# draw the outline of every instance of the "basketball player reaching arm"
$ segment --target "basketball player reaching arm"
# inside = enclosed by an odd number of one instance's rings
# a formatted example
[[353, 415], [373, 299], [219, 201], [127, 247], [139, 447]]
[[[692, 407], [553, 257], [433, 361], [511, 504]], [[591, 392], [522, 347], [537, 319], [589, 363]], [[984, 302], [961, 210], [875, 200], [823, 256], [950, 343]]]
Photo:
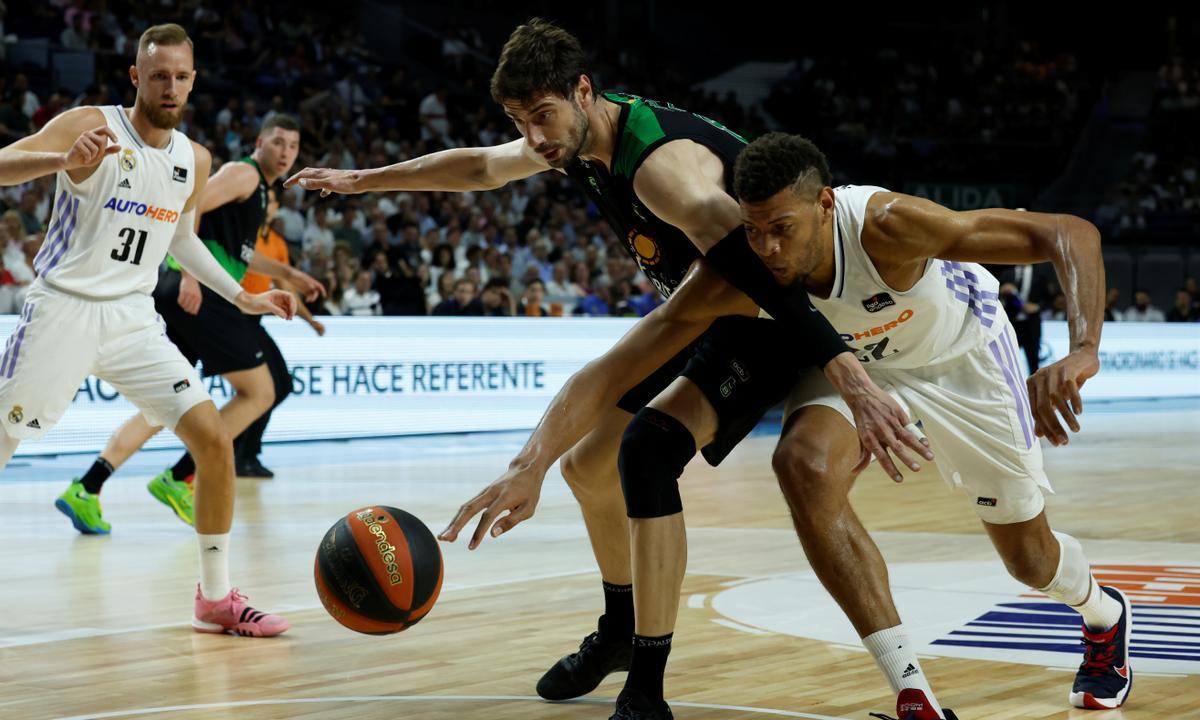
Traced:
[[[537, 683], [540, 696], [559, 701], [590, 692], [609, 672], [628, 666], [634, 634], [633, 597], [643, 591], [631, 586], [630, 517], [680, 514], [671, 501], [644, 497], [632, 510], [624, 493], [618, 452], [631, 442], [642, 444], [633, 465], [665, 457], [671, 468], [699, 451], [716, 466], [790, 387], [800, 367], [816, 364], [845, 395], [860, 422], [863, 446], [874, 452], [891, 475], [899, 476], [888, 453], [911, 447], [927, 458], [930, 453], [908, 429], [904, 411], [873, 384], [839, 336], [809, 304], [803, 287], [778, 287], [747, 244], [730, 190], [733, 164], [746, 141], [719, 123], [666, 104], [627, 94], [596, 91], [585, 68], [585, 56], [577, 39], [551, 23], [535, 20], [516, 29], [505, 46], [491, 84], [492, 93], [523, 138], [497, 147], [452, 150], [365, 172], [308, 168], [287, 181], [324, 192], [360, 192], [374, 189], [445, 190], [488, 190], [551, 168], [566, 173], [600, 209], [648, 278], [667, 296], [674, 291], [695, 259], [705, 254], [716, 268], [780, 321], [728, 317], [717, 320], [694, 346], [680, 353], [610, 407], [563, 459], [563, 473], [579, 501], [604, 583], [606, 609], [598, 633], [585, 640], [579, 652], [563, 658]], [[794, 352], [782, 354], [774, 350], [784, 337], [793, 339]], [[667, 442], [650, 440], [655, 428], [666, 429]], [[628, 702], [618, 701], [618, 717], [627, 717]], [[737, 379], [729, 380], [730, 368], [737, 368]], [[668, 540], [682, 546], [682, 534]], [[513, 493], [527, 489], [517, 482]]]
[[0, 184], [15, 184], [55, 171], [58, 190], [48, 239], [35, 262], [39, 278], [26, 299], [22, 324], [10, 339], [0, 380], [0, 406], [10, 408], [1, 441], [0, 469], [8, 462], [21, 439], [43, 436], [66, 410], [82, 380], [90, 373], [110, 383], [155, 423], [172, 429], [196, 456], [200, 479], [196, 491], [196, 528], [200, 554], [200, 580], [194, 600], [193, 626], [197, 631], [265, 636], [283, 632], [290, 625], [281, 617], [259, 612], [251, 623], [242, 620], [249, 607], [229, 582], [228, 538], [233, 512], [232, 450], [229, 438], [221, 430], [217, 413], [196, 372], [166, 338], [150, 297], [160, 264], [169, 250], [196, 277], [248, 314], [272, 313], [290, 319], [294, 312], [295, 299], [287, 292], [247, 293], [214, 260], [192, 230], [192, 216], [212, 163], [208, 151], [176, 131], [195, 77], [191, 40], [179, 25], [159, 25], [143, 32], [130, 78], [137, 89], [135, 107], [81, 107], [59, 115], [36, 134], [0, 150]]
[[[702, 252], [718, 252], [712, 266], [719, 270], [726, 267], [732, 282], [752, 283], [751, 291], [761, 305], [773, 307], [784, 318], [790, 318], [801, 333], [812, 333], [820, 347], [826, 374], [847, 399], [858, 418], [864, 467], [873, 455], [894, 480], [902, 477], [887, 452], [902, 456], [905, 445], [932, 461], [930, 450], [907, 428], [908, 418], [870, 380], [839, 337], [807, 301], [807, 295], [798, 287], [784, 289], [770, 282], [770, 275], [746, 244], [737, 209], [737, 203], [721, 186], [722, 163], [710, 150], [692, 141], [669, 142], [651, 154], [638, 172], [635, 187], [640, 199], [659, 216], [684, 231]], [[401, 190], [466, 192], [495, 189], [546, 170], [562, 168], [545, 162], [547, 154], [556, 160], [564, 156], [561, 147], [539, 155], [534, 149], [561, 143], [552, 129], [537, 120], [522, 120], [517, 123], [525, 137], [497, 146], [446, 150], [385, 167], [363, 170], [305, 168], [284, 183], [322, 192], [320, 196]], [[585, 76], [580, 82], [591, 93], [590, 82]], [[904, 464], [916, 471], [915, 461], [907, 460]]]

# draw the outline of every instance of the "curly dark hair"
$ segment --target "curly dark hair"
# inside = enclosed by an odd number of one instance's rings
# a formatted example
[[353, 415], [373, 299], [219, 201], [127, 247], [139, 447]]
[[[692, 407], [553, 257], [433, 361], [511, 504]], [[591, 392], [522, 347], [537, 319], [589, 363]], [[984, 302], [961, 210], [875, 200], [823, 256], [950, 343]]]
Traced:
[[797, 193], [816, 188], [814, 193], [831, 184], [831, 176], [825, 156], [811, 141], [799, 135], [775, 132], [759, 137], [744, 148], [736, 160], [734, 172], [734, 192], [740, 200], [747, 202], [761, 202], [773, 196], [786, 188], [791, 188]]
[[498, 65], [492, 77], [490, 87], [492, 96], [497, 102], [514, 101], [525, 103], [549, 92], [572, 100], [580, 76], [586, 74], [586, 58], [578, 39], [565, 30], [548, 21], [535, 18], [515, 29], [502, 49]]

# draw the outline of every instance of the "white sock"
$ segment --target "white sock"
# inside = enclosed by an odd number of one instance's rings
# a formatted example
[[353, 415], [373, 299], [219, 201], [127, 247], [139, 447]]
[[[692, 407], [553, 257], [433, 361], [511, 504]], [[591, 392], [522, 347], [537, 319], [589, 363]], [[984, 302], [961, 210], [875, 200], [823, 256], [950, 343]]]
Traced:
[[229, 534], [207, 535], [197, 533], [200, 556], [200, 587], [202, 596], [208, 600], [219, 600], [228, 594], [232, 588], [230, 580], [228, 558]]
[[862, 639], [863, 644], [868, 650], [887, 679], [894, 693], [898, 694], [902, 689], [911, 688], [921, 690], [940, 718], [943, 714], [925, 675], [904, 631], [902, 625], [893, 627], [876, 632]]
[[1109, 630], [1118, 622], [1123, 611], [1123, 605], [1107, 593], [1103, 592], [1095, 579], [1089, 575], [1090, 583], [1090, 590], [1087, 600], [1083, 603], [1071, 607], [1081, 614], [1085, 625], [1093, 632], [1097, 632]]
[[1123, 608], [1122, 604], [1101, 590], [1090, 572], [1090, 566], [1079, 542], [1071, 536], [1063, 533], [1053, 532], [1060, 545], [1060, 557], [1055, 576], [1047, 586], [1038, 590], [1053, 599], [1068, 605], [1080, 613], [1086, 626], [1093, 631], [1103, 631], [1109, 629], [1119, 621]]

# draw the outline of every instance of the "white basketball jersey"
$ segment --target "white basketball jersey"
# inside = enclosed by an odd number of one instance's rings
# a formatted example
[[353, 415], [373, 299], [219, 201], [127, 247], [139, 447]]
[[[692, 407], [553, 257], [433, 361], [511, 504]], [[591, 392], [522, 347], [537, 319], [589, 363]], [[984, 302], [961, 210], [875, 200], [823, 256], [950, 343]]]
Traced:
[[869, 198], [877, 192], [888, 192], [881, 187], [847, 185], [835, 189], [835, 223], [834, 232], [835, 278], [830, 298], [811, 297], [814, 305], [828, 319], [867, 368], [911, 369], [953, 359], [996, 338], [1008, 321], [999, 301], [997, 279], [979, 264], [930, 259], [920, 280], [910, 289], [901, 293], [885, 284], [862, 246], [861, 235]]
[[66, 172], [58, 171], [53, 211], [43, 246], [34, 261], [34, 269], [44, 282], [60, 290], [97, 299], [109, 299], [137, 293], [151, 294], [157, 282], [158, 270], [173, 238], [179, 219], [196, 183], [194, 151], [186, 136], [175, 130], [166, 149], [151, 148], [139, 136], [122, 108], [115, 105], [98, 108], [119, 140], [121, 151], [102, 160], [91, 176], [79, 184], [72, 181]]

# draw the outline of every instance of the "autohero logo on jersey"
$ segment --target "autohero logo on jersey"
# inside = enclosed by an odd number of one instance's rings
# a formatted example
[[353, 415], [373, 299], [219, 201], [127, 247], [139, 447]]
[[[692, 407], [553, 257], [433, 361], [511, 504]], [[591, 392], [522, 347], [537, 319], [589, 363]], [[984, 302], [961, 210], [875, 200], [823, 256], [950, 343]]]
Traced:
[[137, 200], [128, 200], [111, 197], [102, 209], [111, 210], [119, 214], [135, 215], [158, 221], [172, 224], [177, 222], [180, 216], [178, 211], [146, 204]]
[[[899, 314], [895, 320], [887, 322], [877, 326], [865, 329], [859, 332], [850, 333], [842, 332], [841, 337], [848, 342], [885, 334], [905, 323], [913, 317], [915, 313], [910, 309], [905, 309]], [[888, 302], [892, 302], [889, 297]], [[868, 301], [864, 301], [865, 306]], [[868, 307], [868, 312], [872, 312]]]

